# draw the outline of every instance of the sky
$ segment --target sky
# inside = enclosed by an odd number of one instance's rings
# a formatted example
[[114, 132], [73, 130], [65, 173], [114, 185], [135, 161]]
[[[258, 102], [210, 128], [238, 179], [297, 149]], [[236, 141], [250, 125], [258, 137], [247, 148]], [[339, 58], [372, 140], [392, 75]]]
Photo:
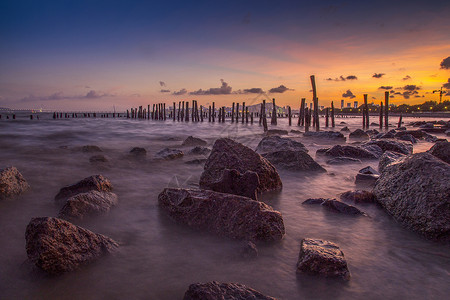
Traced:
[[98, 0], [82, 1], [43, 1], [0, 0], [0, 107], [69, 110], [118, 110], [161, 102], [169, 103], [197, 99], [199, 104], [208, 105], [214, 100], [218, 106], [229, 105], [233, 102], [259, 103], [263, 99], [276, 99], [278, 105], [298, 107], [302, 98], [312, 99], [310, 75], [315, 75], [319, 105], [329, 106], [332, 101], [363, 102], [363, 94], [368, 94], [369, 102], [379, 103], [384, 98], [384, 91], [390, 91], [391, 104], [421, 103], [427, 100], [439, 101], [439, 95], [432, 92], [442, 87], [446, 93], [443, 99], [450, 99], [450, 1], [299, 1], [131, 1]]

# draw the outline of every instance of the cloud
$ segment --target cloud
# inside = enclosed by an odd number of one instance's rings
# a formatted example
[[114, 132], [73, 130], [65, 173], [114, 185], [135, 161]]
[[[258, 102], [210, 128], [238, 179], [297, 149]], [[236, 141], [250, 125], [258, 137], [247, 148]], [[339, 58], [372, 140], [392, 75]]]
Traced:
[[116, 95], [95, 91], [96, 90], [91, 90], [84, 95], [66, 96], [61, 92], [56, 92], [48, 96], [39, 96], [29, 95], [19, 100], [22, 102], [31, 102], [50, 101], [67, 100], [88, 99], [97, 99], [105, 97], [113, 97]]
[[440, 64], [440, 68], [443, 69], [450, 69], [450, 56], [442, 60], [442, 62]]
[[283, 85], [278, 86], [280, 87], [271, 88], [269, 91], [269, 93], [283, 93], [287, 91], [291, 91], [294, 89], [290, 89]]
[[261, 88], [248, 88], [250, 89], [239, 90], [232, 93], [234, 94], [261, 94], [265, 93], [263, 89]]
[[443, 84], [443, 88], [448, 89], [450, 90], [450, 78], [449, 78], [447, 83]]
[[161, 87], [165, 87], [166, 85], [166, 83], [162, 81], [159, 81], [159, 83]]
[[391, 90], [393, 89], [393, 86], [381, 86], [377, 89]]
[[84, 98], [91, 99], [96, 99], [104, 97], [108, 97], [115, 96], [110, 94], [98, 92], [94, 90], [90, 90], [84, 97]]
[[170, 93], [171, 91], [167, 89], [161, 89], [160, 92], [163, 93]]
[[345, 77], [342, 75], [338, 78], [334, 78], [336, 79], [328, 78], [324, 80], [331, 81], [340, 81], [353, 80], [357, 80], [357, 76], [353, 75], [349, 75]]
[[411, 79], [411, 76], [407, 75], [401, 80], [405, 81]]
[[403, 88], [403, 90], [410, 91], [420, 90], [420, 87], [419, 87], [415, 85], [405, 85]]
[[420, 92], [417, 91], [421, 88], [415, 85], [405, 85], [402, 89], [405, 91], [402, 93], [398, 93], [401, 94], [404, 98], [405, 99], [409, 99], [411, 96], [416, 95]]
[[376, 78], [380, 78], [386, 74], [384, 73], [373, 73], [375, 74], [371, 77]]
[[356, 97], [351, 91], [352, 90], [347, 90], [346, 92], [342, 94], [342, 97], [347, 98], [348, 98], [352, 99]]
[[188, 93], [191, 95], [224, 95], [231, 94], [232, 88], [232, 87], [227, 84], [223, 79], [221, 79], [221, 83], [222, 83], [221, 87], [217, 88], [210, 88], [206, 90], [199, 89], [199, 90], [192, 92]]
[[187, 94], [187, 90], [184, 88], [178, 91], [176, 91], [171, 94], [176, 95], [179, 96], [177, 95], [182, 95]]

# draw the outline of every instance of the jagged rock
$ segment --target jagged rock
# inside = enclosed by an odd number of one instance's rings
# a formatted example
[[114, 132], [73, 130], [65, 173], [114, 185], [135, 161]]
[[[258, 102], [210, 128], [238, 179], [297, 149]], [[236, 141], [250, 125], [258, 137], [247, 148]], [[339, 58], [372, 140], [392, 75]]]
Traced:
[[92, 163], [99, 163], [108, 162], [109, 160], [103, 155], [94, 155], [89, 158], [89, 161]]
[[348, 124], [346, 122], [342, 121], [341, 120], [340, 124]]
[[383, 172], [384, 168], [385, 168], [392, 163], [406, 156], [407, 155], [395, 152], [389, 151], [387, 151], [383, 153], [383, 154], [380, 158], [378, 166], [378, 170], [381, 174]]
[[378, 133], [380, 132], [375, 129], [369, 129], [371, 130], [367, 130], [366, 133], [370, 136], [374, 136], [378, 134], [380, 134]]
[[378, 202], [399, 222], [431, 239], [445, 241], [450, 241], [450, 165], [428, 153], [424, 152], [407, 156], [402, 161], [389, 165], [383, 169], [382, 173], [373, 190]]
[[270, 129], [265, 133], [268, 135], [288, 135], [288, 131], [286, 130], [274, 129]]
[[363, 167], [360, 171], [359, 169], [359, 173], [364, 174], [372, 174], [379, 175], [379, 172], [372, 168], [373, 167], [368, 166], [364, 168]]
[[55, 201], [60, 202], [65, 202], [69, 198], [75, 195], [80, 193], [84, 193], [92, 190], [96, 190], [102, 192], [112, 192], [112, 185], [110, 181], [101, 175], [93, 175], [82, 180], [73, 185], [68, 186], [61, 188], [59, 192], [55, 197]]
[[360, 129], [356, 129], [356, 130], [352, 132], [349, 134], [349, 138], [356, 139], [370, 139], [369, 134]]
[[109, 192], [101, 192], [93, 190], [86, 193], [80, 193], [68, 199], [65, 204], [62, 208], [59, 213], [59, 217], [64, 219], [71, 220], [82, 219], [87, 216], [98, 215], [109, 212], [110, 208], [118, 204], [118, 198], [116, 194]]
[[392, 151], [404, 154], [411, 154], [413, 150], [413, 146], [409, 143], [405, 143], [393, 140], [387, 139], [378, 140], [376, 139], [377, 140], [372, 140], [365, 143], [365, 145], [375, 145], [379, 146], [382, 150], [383, 152], [388, 151]]
[[311, 205], [315, 205], [319, 204], [331, 211], [350, 215], [365, 215], [365, 213], [361, 211], [357, 208], [355, 207], [339, 201], [335, 199], [313, 198], [311, 198], [306, 200], [301, 204]]
[[0, 200], [3, 200], [13, 198], [19, 195], [25, 191], [30, 187], [27, 182], [18, 169], [12, 166], [13, 167], [8, 167], [4, 169], [0, 170]]
[[419, 128], [427, 129], [431, 129], [434, 128], [434, 124], [432, 123], [425, 123], [427, 124], [420, 125]]
[[351, 130], [346, 126], [344, 127], [339, 131], [347, 132]]
[[341, 132], [327, 131], [320, 131], [316, 132], [310, 131], [309, 132], [305, 132], [303, 136], [308, 138], [312, 138], [327, 139], [344, 141], [347, 140]]
[[403, 126], [396, 129], [399, 131], [406, 131], [407, 130], [405, 126], [404, 128]]
[[430, 148], [427, 152], [433, 155], [450, 164], [450, 142], [446, 141], [440, 141], [442, 142], [438, 142]]
[[188, 289], [185, 293], [183, 300], [276, 300], [274, 297], [266, 296], [259, 292], [253, 289], [241, 284], [235, 283], [220, 283], [215, 281], [211, 281], [213, 282], [191, 284]]
[[407, 130], [403, 131], [397, 131], [395, 134], [395, 138], [399, 138], [404, 136], [407, 135], [411, 135], [415, 138], [418, 139], [422, 139], [429, 135], [429, 134], [421, 130]]
[[103, 235], [94, 233], [86, 229], [74, 225], [66, 221], [60, 219], [48, 217], [32, 218], [26, 229], [25, 237], [26, 239], [26, 248], [28, 259], [38, 267], [47, 273], [53, 275], [57, 275], [66, 272], [72, 271], [97, 259], [102, 256], [115, 250], [118, 246], [117, 242]]
[[86, 145], [81, 148], [82, 152], [90, 153], [95, 152], [103, 152], [101, 148], [97, 146], [93, 145]]
[[378, 134], [375, 136], [373, 137], [376, 139], [392, 139], [394, 138], [396, 133], [395, 129], [393, 129], [388, 132], [384, 133], [383, 132]]
[[256, 200], [257, 198], [257, 189], [259, 185], [259, 178], [257, 173], [252, 171], [246, 171], [243, 175], [238, 171], [234, 169], [224, 169], [221, 176], [218, 181], [211, 183], [209, 186], [210, 189], [217, 192], [233, 194], [247, 197]]
[[188, 152], [188, 154], [195, 155], [208, 155], [211, 151], [211, 149], [204, 147], [200, 146], [196, 146]]
[[336, 157], [327, 161], [327, 164], [334, 165], [349, 164], [354, 163], [358, 164], [362, 163], [362, 161], [358, 159], [349, 157]]
[[311, 171], [326, 172], [326, 170], [316, 162], [312, 158], [309, 154], [303, 151], [282, 150], [282, 151], [271, 152], [261, 155], [267, 159], [273, 164], [279, 168], [294, 171]]
[[184, 156], [184, 154], [181, 150], [165, 148], [165, 149], [162, 150], [156, 153], [156, 158], [162, 159], [169, 160], [180, 158]]
[[147, 152], [145, 148], [135, 147], [131, 150], [130, 151], [130, 155], [134, 156], [138, 158], [142, 158], [146, 157], [147, 153]]
[[258, 251], [256, 246], [253, 242], [249, 241], [247, 242], [246, 242], [241, 251], [241, 256], [245, 258], [256, 258], [258, 255]]
[[332, 147], [325, 150], [321, 150], [321, 149], [317, 151], [317, 154], [322, 154], [322, 153], [328, 156], [337, 157], [348, 157], [362, 159], [376, 159], [379, 157], [374, 153], [369, 151], [363, 148], [347, 145], [342, 146], [340, 145], [336, 145]]
[[340, 199], [344, 201], [350, 201], [356, 203], [374, 203], [376, 199], [374, 194], [371, 192], [363, 190], [357, 190], [353, 191], [348, 191], [340, 195]]
[[185, 162], [185, 164], [203, 164], [208, 160], [205, 158], [203, 159], [196, 159], [190, 160]]
[[414, 144], [414, 143], [418, 143], [417, 142], [416, 138], [412, 135], [410, 134], [406, 134], [408, 135], [403, 135], [397, 138], [397, 139], [406, 141], [410, 142]]
[[378, 158], [383, 154], [383, 150], [378, 146], [374, 144], [370, 145], [364, 144], [360, 146], [362, 147], [361, 148], [368, 151], [372, 153]]
[[207, 144], [207, 142], [205, 140], [191, 136], [190, 136], [183, 141], [182, 146], [206, 146]]
[[328, 199], [322, 198], [310, 198], [306, 200], [301, 204], [310, 205], [321, 204]]
[[279, 151], [282, 150], [286, 150], [301, 151], [308, 152], [305, 146], [300, 142], [295, 141], [289, 138], [283, 138], [279, 136], [269, 136], [263, 138], [259, 143], [255, 151], [260, 154]]
[[245, 239], [251, 241], [276, 241], [281, 240], [285, 233], [284, 223], [280, 213], [264, 203], [250, 199], [246, 197], [216, 192], [208, 190], [199, 190], [166, 188], [160, 194], [158, 198], [159, 205], [171, 218], [179, 223], [187, 225], [192, 228], [207, 231], [216, 234], [238, 239]]
[[355, 180], [355, 184], [362, 185], [368, 185], [368, 186], [372, 185], [378, 180], [379, 176], [380, 175], [370, 174], [366, 174], [358, 173], [356, 176]]
[[300, 249], [299, 258], [297, 264], [297, 272], [300, 273], [302, 272], [325, 277], [337, 277], [346, 280], [350, 280], [350, 273], [348, 269], [344, 254], [336, 244], [332, 242], [318, 239], [312, 239], [306, 238], [302, 240]]
[[247, 171], [252, 171], [257, 173], [259, 178], [260, 183], [258, 187], [258, 192], [261, 192], [281, 189], [282, 185], [279, 175], [274, 166], [266, 159], [251, 149], [230, 139], [224, 138], [216, 140], [211, 153], [207, 160], [200, 178], [200, 188], [209, 189], [210, 184], [219, 180], [223, 170], [226, 169], [233, 169], [237, 170], [241, 173], [245, 173]]

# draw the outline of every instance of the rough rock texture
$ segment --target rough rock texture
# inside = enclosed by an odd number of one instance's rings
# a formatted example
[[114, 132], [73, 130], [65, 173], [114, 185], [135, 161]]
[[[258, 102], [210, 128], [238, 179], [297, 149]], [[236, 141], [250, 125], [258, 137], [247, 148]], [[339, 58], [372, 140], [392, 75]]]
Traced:
[[351, 130], [346, 126], [344, 127], [339, 131], [347, 132]]
[[288, 135], [288, 131], [287, 130], [275, 129], [270, 129], [265, 133], [268, 135]]
[[30, 187], [27, 182], [20, 172], [19, 172], [17, 168], [13, 167], [8, 167], [0, 171], [0, 200], [12, 198], [19, 195], [25, 191]]
[[383, 154], [383, 150], [378, 146], [374, 144], [370, 145], [365, 144], [361, 145], [361, 148], [372, 153], [378, 158]]
[[382, 132], [374, 136], [375, 139], [393, 139], [395, 137], [395, 133], [396, 133], [394, 129], [393, 129], [388, 132], [384, 133]]
[[283, 169], [294, 171], [311, 171], [326, 172], [326, 170], [316, 162], [313, 159], [309, 154], [303, 151], [282, 150], [280, 151], [272, 152], [264, 154], [262, 156], [268, 160], [277, 167]]
[[312, 205], [321, 204], [327, 200], [328, 199], [322, 198], [310, 198], [301, 203], [304, 205]]
[[71, 220], [82, 219], [87, 216], [98, 215], [103, 213], [107, 213], [111, 207], [115, 206], [118, 202], [118, 198], [116, 194], [109, 192], [100, 192], [95, 190], [85, 193], [81, 193], [74, 196], [68, 199], [65, 204], [62, 208], [59, 213], [59, 217], [65, 219]]
[[383, 153], [383, 154], [380, 158], [378, 166], [378, 170], [381, 174], [383, 172], [384, 168], [385, 168], [392, 163], [399, 160], [404, 157], [407, 155], [405, 155], [400, 153], [389, 151], [387, 151]]
[[110, 161], [103, 155], [94, 155], [89, 158], [89, 161], [92, 163], [102, 163]]
[[313, 198], [304, 201], [302, 204], [312, 205], [316, 205], [319, 204], [331, 211], [350, 215], [366, 215], [366, 214], [355, 207], [339, 201], [335, 199]]
[[375, 195], [371, 192], [364, 190], [357, 190], [353, 191], [348, 191], [340, 195], [340, 200], [346, 201], [350, 201], [356, 203], [374, 203], [376, 199]]
[[245, 239], [251, 241], [274, 241], [281, 240], [285, 233], [284, 223], [281, 214], [269, 206], [261, 202], [255, 201], [249, 198], [230, 194], [220, 193], [208, 190], [200, 190], [165, 188], [158, 197], [159, 205], [172, 219], [195, 229], [203, 230], [220, 235], [238, 239]]
[[318, 132], [310, 131], [304, 133], [304, 137], [314, 138], [327, 139], [344, 141], [347, 140], [341, 132], [327, 131], [320, 131]]
[[112, 192], [112, 185], [110, 181], [101, 175], [94, 175], [84, 179], [73, 185], [68, 186], [61, 188], [59, 192], [55, 197], [55, 201], [59, 202], [63, 202], [69, 198], [75, 195], [80, 193], [84, 193], [92, 190], [96, 190], [102, 192]]
[[188, 152], [188, 154], [195, 155], [208, 155], [211, 151], [211, 149], [204, 147], [200, 146], [196, 146]]
[[269, 136], [263, 138], [259, 143], [255, 151], [260, 154], [279, 151], [284, 150], [301, 151], [308, 152], [305, 146], [300, 142], [295, 141], [289, 138], [283, 138], [279, 136]]
[[349, 157], [336, 157], [327, 161], [327, 164], [334, 165], [349, 164], [353, 163], [360, 164], [362, 163], [362, 161], [358, 159]]
[[257, 173], [260, 181], [258, 188], [258, 192], [261, 192], [273, 190], [278, 190], [282, 188], [281, 180], [278, 173], [273, 165], [266, 159], [251, 149], [230, 139], [224, 138], [216, 140], [211, 153], [207, 160], [200, 178], [200, 188], [208, 189], [211, 183], [218, 181], [224, 169], [233, 169], [237, 170], [241, 173], [245, 173], [247, 171], [252, 171]]
[[185, 162], [185, 164], [190, 164], [194, 165], [197, 164], [203, 164], [208, 160], [205, 158], [203, 159], [196, 159], [190, 160]]
[[156, 153], [156, 158], [164, 159], [166, 160], [170, 160], [180, 158], [184, 156], [184, 154], [181, 150], [165, 148], [165, 149], [162, 150]]
[[354, 139], [370, 139], [369, 134], [360, 129], [356, 129], [356, 130], [352, 132], [349, 134], [349, 138]]
[[90, 153], [95, 152], [103, 152], [101, 148], [97, 146], [93, 145], [86, 145], [81, 148], [82, 152]]
[[356, 176], [355, 180], [355, 184], [361, 185], [372, 186], [378, 180], [379, 176], [380, 175], [374, 174], [370, 174], [358, 173]]
[[433, 155], [450, 164], [450, 142], [446, 141], [442, 141], [438, 142], [430, 148], [427, 152]]
[[372, 174], [379, 175], [379, 172], [372, 168], [373, 167], [368, 166], [359, 170], [359, 173], [364, 174]]
[[413, 150], [413, 146], [409, 143], [405, 143], [390, 139], [383, 139], [379, 140], [375, 139], [377, 140], [372, 140], [365, 143], [365, 145], [376, 145], [380, 147], [383, 151], [383, 152], [388, 151], [392, 151], [404, 154], [411, 154]]
[[253, 242], [249, 241], [245, 243], [245, 244], [242, 248], [241, 252], [241, 256], [245, 258], [256, 258], [258, 255], [258, 251], [256, 246]]
[[446, 241], [450, 241], [450, 165], [426, 152], [412, 155], [406, 157], [401, 161], [390, 165], [384, 168], [380, 177], [376, 183], [373, 192], [376, 196], [377, 200], [395, 219], [403, 224], [407, 227], [422, 234], [430, 239]]
[[183, 300], [276, 300], [276, 298], [264, 295], [259, 292], [244, 285], [236, 283], [220, 283], [215, 281], [211, 281], [213, 282], [191, 284], [188, 289], [185, 293]]
[[395, 138], [399, 138], [408, 135], [410, 135], [417, 139], [422, 139], [429, 135], [429, 134], [423, 131], [419, 130], [406, 130], [404, 131], [397, 131], [395, 134]]
[[330, 148], [329, 148], [324, 151], [318, 151], [318, 153], [322, 153], [328, 156], [337, 157], [348, 157], [360, 159], [376, 159], [378, 158], [377, 154], [374, 153], [360, 147], [358, 147], [347, 145], [342, 146], [340, 145], [336, 145]]
[[350, 273], [348, 269], [344, 254], [336, 244], [332, 242], [318, 239], [312, 239], [306, 238], [302, 240], [301, 245], [298, 262], [297, 263], [297, 272], [302, 272], [310, 274], [319, 275], [325, 277], [336, 277], [348, 280], [350, 279]]
[[414, 144], [415, 143], [417, 143], [417, 139], [412, 135], [410, 134], [406, 134], [408, 135], [403, 135], [397, 138], [397, 139], [410, 142]]
[[146, 157], [147, 153], [146, 149], [145, 148], [135, 147], [131, 150], [130, 151], [130, 155], [140, 158]]
[[117, 248], [118, 244], [113, 240], [103, 235], [94, 233], [86, 229], [74, 225], [66, 221], [60, 219], [48, 217], [32, 218], [26, 229], [25, 237], [26, 239], [26, 249], [29, 260], [42, 270], [52, 275], [56, 275], [74, 270], [97, 259], [103, 255], [111, 252]]
[[446, 136], [450, 136], [450, 130], [446, 130], [448, 131], [445, 131]]
[[206, 146], [207, 144], [207, 142], [205, 140], [191, 136], [190, 136], [184, 140], [182, 144], [182, 146]]
[[259, 185], [259, 178], [257, 173], [252, 171], [246, 171], [243, 175], [238, 171], [234, 169], [224, 169], [221, 176], [218, 181], [214, 182], [209, 185], [210, 189], [217, 192], [233, 194], [242, 196], [257, 200], [257, 189]]

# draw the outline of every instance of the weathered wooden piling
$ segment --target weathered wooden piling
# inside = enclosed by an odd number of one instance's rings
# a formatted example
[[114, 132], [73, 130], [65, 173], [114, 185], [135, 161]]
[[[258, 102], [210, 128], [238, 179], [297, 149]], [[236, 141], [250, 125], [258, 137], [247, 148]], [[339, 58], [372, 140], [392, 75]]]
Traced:
[[305, 104], [306, 99], [304, 98], [301, 99], [301, 104], [299, 114], [299, 118], [298, 125], [300, 126], [304, 126], [305, 122], [305, 112], [306, 102]]
[[385, 128], [388, 129], [389, 125], [388, 117], [389, 111], [389, 91], [386, 91], [385, 94]]
[[245, 111], [246, 111], [245, 102], [243, 102], [242, 107], [242, 116], [241, 123], [244, 123]]
[[185, 103], [185, 121], [188, 122], [189, 122], [189, 103], [187, 100]]
[[250, 114], [251, 125], [252, 123], [253, 125], [254, 120], [254, 116], [252, 111]]
[[166, 105], [164, 102], [163, 107], [163, 119], [166, 120]]
[[263, 113], [263, 105], [261, 102], [260, 106], [259, 121], [259, 125], [263, 124], [262, 123]]
[[264, 131], [265, 132], [269, 131], [268, 130], [267, 121], [266, 113], [265, 100], [263, 100], [262, 108], [263, 122], [262, 120]]
[[203, 106], [201, 104], [200, 107], [200, 121], [203, 122], [204, 120], [203, 110]]
[[212, 122], [215, 122], [215, 102], [213, 102], [212, 107]]
[[365, 128], [369, 129], [369, 123], [370, 125], [369, 118], [369, 110], [367, 101], [368, 95], [366, 94], [364, 94], [364, 104], [366, 116], [365, 122], [366, 120]]
[[331, 105], [331, 120], [332, 126], [334, 129], [335, 125], [335, 117], [334, 108], [334, 104], [332, 100]]
[[248, 125], [249, 119], [249, 109], [250, 108], [246, 107], [246, 112], [245, 113], [246, 117], [245, 115], [246, 122]]
[[223, 106], [222, 109], [222, 123], [225, 123], [225, 119], [226, 115], [225, 106]]
[[363, 104], [362, 109], [362, 128], [365, 129], [366, 123], [366, 118], [365, 107]]
[[235, 102], [232, 103], [231, 119], [231, 123], [234, 123], [234, 119], [235, 107]]
[[309, 124], [310, 126], [309, 121], [310, 121], [309, 118], [310, 114], [309, 113], [308, 107], [305, 107], [304, 111], [305, 115], [304, 125], [305, 127], [305, 132], [308, 132], [309, 130]]
[[325, 116], [326, 118], [325, 127], [329, 127], [329, 108], [325, 108], [326, 112], [326, 116]]
[[276, 109], [275, 98], [273, 98], [272, 101], [273, 107], [272, 112], [271, 125], [277, 125], [277, 113]]
[[383, 127], [383, 103], [381, 100], [380, 104], [379, 119], [379, 128], [382, 129]]
[[212, 122], [212, 109], [210, 104], [209, 106], [208, 121], [208, 122]]
[[288, 106], [288, 112], [289, 126], [293, 125], [292, 124], [292, 119], [291, 108], [292, 107]]
[[315, 76], [313, 75], [310, 76], [312, 86], [313, 94], [314, 112], [315, 125], [316, 131], [320, 131], [319, 112], [318, 102], [316, 86], [315, 81]]
[[402, 124], [402, 114], [400, 113], [398, 125], [398, 128], [400, 128]]

